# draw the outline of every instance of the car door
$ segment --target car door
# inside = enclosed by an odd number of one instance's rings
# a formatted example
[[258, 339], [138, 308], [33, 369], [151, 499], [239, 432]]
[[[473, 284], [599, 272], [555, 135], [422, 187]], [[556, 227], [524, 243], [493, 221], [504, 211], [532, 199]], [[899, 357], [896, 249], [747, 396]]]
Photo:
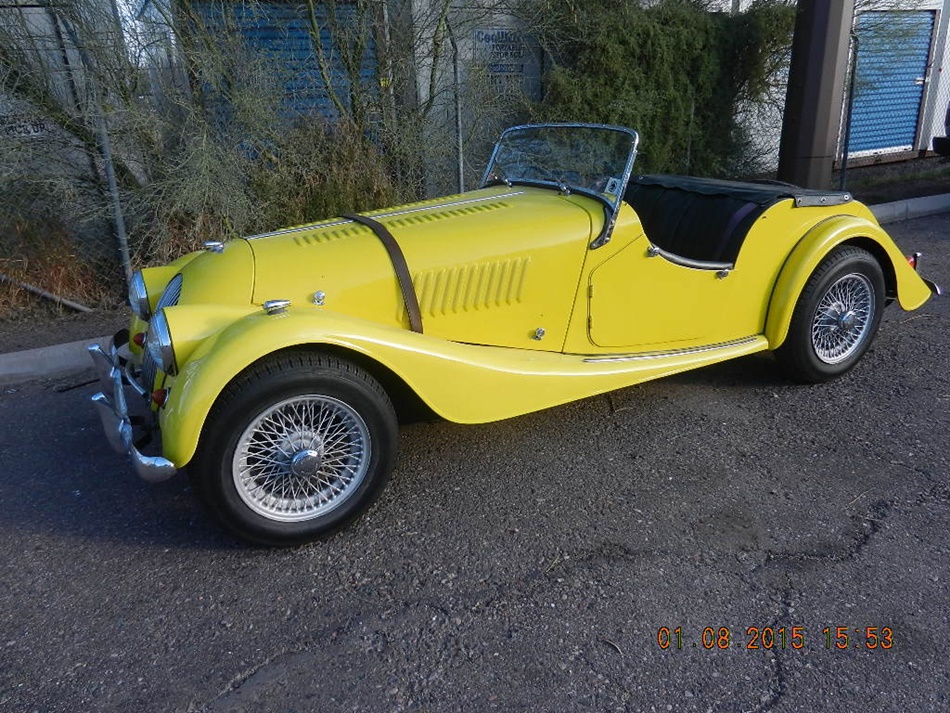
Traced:
[[653, 248], [644, 234], [590, 272], [588, 291], [589, 299], [588, 337], [595, 346], [625, 351], [644, 349], [674, 349], [719, 342], [742, 335], [733, 334], [736, 328], [731, 320], [731, 297], [734, 281], [731, 271], [720, 266], [698, 267], [675, 262], [675, 256], [666, 256]]

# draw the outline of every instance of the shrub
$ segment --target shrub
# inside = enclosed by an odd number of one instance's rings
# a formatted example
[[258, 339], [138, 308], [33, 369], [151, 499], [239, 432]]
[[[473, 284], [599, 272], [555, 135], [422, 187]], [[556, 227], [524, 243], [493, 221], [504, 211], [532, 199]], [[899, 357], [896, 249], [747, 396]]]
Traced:
[[794, 24], [794, 7], [777, 0], [760, 0], [742, 14], [710, 13], [702, 0], [665, 0], [649, 5], [613, 0], [585, 5], [583, 12], [574, 12], [573, 3], [540, 0], [532, 4], [536, 16], [548, 18], [540, 26], [543, 39], [555, 62], [547, 76], [545, 97], [535, 109], [538, 118], [553, 120], [579, 120], [626, 125], [638, 129], [642, 137], [638, 168], [645, 172], [673, 172], [715, 176], [731, 175], [749, 161], [746, 130], [736, 117], [742, 103], [764, 101], [789, 48]]

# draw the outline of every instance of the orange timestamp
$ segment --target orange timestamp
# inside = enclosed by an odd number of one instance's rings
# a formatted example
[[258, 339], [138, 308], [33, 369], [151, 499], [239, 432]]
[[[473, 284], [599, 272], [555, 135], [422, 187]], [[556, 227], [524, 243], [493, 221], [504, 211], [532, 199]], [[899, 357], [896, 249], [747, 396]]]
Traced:
[[779, 626], [747, 627], [743, 637], [739, 628], [735, 633], [730, 627], [723, 626], [715, 627], [708, 626], [694, 632], [685, 632], [682, 626], [673, 628], [662, 626], [657, 630], [656, 641], [659, 648], [678, 650], [693, 648], [705, 650], [739, 648], [750, 650], [800, 650], [806, 647], [806, 638], [829, 650], [863, 649], [870, 650], [888, 650], [894, 647], [894, 633], [892, 628], [887, 626], [868, 626], [861, 628], [845, 626], [826, 626], [821, 629], [821, 636], [807, 635], [805, 626]]

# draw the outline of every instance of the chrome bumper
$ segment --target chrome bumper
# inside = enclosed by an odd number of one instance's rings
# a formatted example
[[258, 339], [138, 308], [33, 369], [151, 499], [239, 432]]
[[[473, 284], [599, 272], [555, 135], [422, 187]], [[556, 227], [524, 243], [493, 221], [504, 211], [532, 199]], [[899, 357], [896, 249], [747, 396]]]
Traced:
[[926, 278], [919, 274], [919, 270], [921, 259], [923, 256], [923, 252], [914, 252], [912, 255], [913, 260], [912, 264], [913, 268], [918, 274], [923, 281], [935, 296], [943, 296], [943, 289], [933, 281]]
[[[88, 347], [105, 392], [96, 393], [92, 398], [101, 419], [108, 441], [117, 453], [130, 455], [136, 474], [145, 480], [152, 483], [161, 482], [173, 476], [178, 471], [172, 462], [163, 457], [147, 456], [141, 454], [135, 446], [132, 431], [132, 427], [124, 391], [123, 374], [114, 340], [110, 340], [107, 352], [97, 344]], [[111, 399], [106, 393], [111, 394]]]

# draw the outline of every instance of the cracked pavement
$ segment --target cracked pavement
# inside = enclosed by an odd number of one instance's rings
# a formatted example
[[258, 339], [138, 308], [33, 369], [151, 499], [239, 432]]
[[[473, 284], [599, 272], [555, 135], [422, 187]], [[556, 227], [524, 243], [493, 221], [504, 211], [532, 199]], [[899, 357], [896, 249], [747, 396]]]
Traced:
[[[0, 388], [0, 528], [5, 546], [0, 557], [0, 709], [7, 711], [455, 711], [880, 711], [943, 710], [950, 707], [950, 557], [950, 368], [950, 300], [944, 297], [911, 314], [890, 307], [872, 350], [852, 374], [831, 384], [803, 387], [782, 382], [768, 356], [756, 356], [488, 426], [414, 424], [402, 430], [399, 466], [389, 487], [366, 518], [328, 540], [288, 552], [249, 548], [226, 537], [199, 509], [183, 476], [155, 487], [136, 480], [127, 463], [108, 448], [88, 399], [95, 388], [70, 382], [38, 382]], [[924, 273], [950, 288], [950, 214], [888, 226], [903, 250], [922, 249]], [[868, 649], [866, 627], [890, 628], [892, 647]], [[772, 648], [749, 649], [750, 627], [775, 633]], [[682, 648], [658, 646], [660, 628], [681, 629]], [[848, 647], [835, 648], [836, 627], [847, 627]], [[800, 628], [802, 648], [792, 648], [793, 626]]]

